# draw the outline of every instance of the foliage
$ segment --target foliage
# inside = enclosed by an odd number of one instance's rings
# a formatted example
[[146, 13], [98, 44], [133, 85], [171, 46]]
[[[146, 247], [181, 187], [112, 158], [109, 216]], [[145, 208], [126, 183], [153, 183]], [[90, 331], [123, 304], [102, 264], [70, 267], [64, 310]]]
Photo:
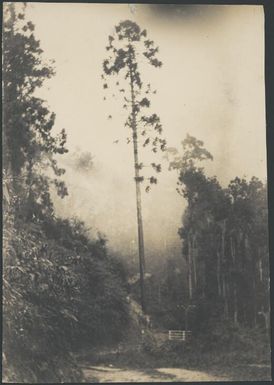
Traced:
[[[220, 319], [232, 320], [235, 325], [239, 324], [251, 327], [259, 324], [268, 330], [269, 308], [269, 278], [268, 243], [266, 186], [255, 176], [249, 181], [237, 177], [229, 183], [228, 188], [222, 188], [216, 177], [207, 177], [203, 168], [199, 166], [199, 162], [213, 159], [212, 155], [204, 148], [202, 142], [188, 135], [182, 143], [184, 151], [182, 157], [174, 148], [170, 152], [174, 159], [170, 163], [170, 167], [177, 169], [179, 173], [178, 184], [178, 192], [186, 199], [188, 204], [183, 216], [183, 226], [178, 230], [183, 242], [183, 253], [187, 266], [188, 294], [185, 298], [185, 303], [192, 303], [196, 305], [196, 322], [192, 325], [194, 329], [206, 328], [207, 322], [213, 321], [217, 324]], [[203, 320], [203, 325], [198, 326], [199, 320]]]
[[[135, 164], [135, 169], [137, 173], [135, 177], [136, 182], [142, 182], [146, 179], [148, 183], [146, 190], [148, 193], [151, 184], [156, 184], [158, 179], [153, 176], [146, 178], [139, 176], [139, 170], [143, 170], [145, 166], [138, 158], [138, 148], [141, 143], [143, 147], [150, 146], [153, 153], [166, 150], [166, 140], [161, 137], [162, 131], [162, 127], [159, 116], [154, 113], [149, 115], [144, 113], [144, 110], [149, 108], [151, 103], [149, 96], [157, 92], [151, 88], [150, 83], [144, 85], [142, 79], [140, 70], [142, 57], [149, 64], [155, 67], [161, 67], [162, 63], [157, 57], [159, 49], [155, 46], [154, 42], [147, 37], [147, 31], [142, 29], [133, 21], [127, 20], [119, 23], [115, 28], [115, 33], [109, 36], [109, 45], [105, 48], [110, 54], [108, 58], [103, 62], [103, 68], [104, 74], [101, 76], [104, 82], [103, 86], [105, 90], [109, 90], [109, 83], [106, 82], [107, 77], [119, 76], [119, 80], [114, 84], [118, 89], [123, 101], [123, 108], [130, 111], [125, 124], [131, 131], [126, 143], [133, 142], [134, 146]], [[158, 174], [161, 170], [161, 164], [157, 164], [153, 162], [149, 166]]]
[[[52, 134], [54, 116], [45, 105], [43, 101], [33, 94], [53, 72], [51, 68], [43, 64], [41, 57], [42, 51], [38, 40], [33, 35], [34, 25], [30, 22], [25, 22], [24, 9], [19, 13], [20, 6], [12, 3], [5, 6], [3, 42], [4, 67], [3, 71], [4, 85], [4, 216], [3, 301], [3, 372], [4, 382], [77, 382], [83, 380], [82, 373], [74, 359], [73, 351], [83, 346], [99, 344], [111, 339], [116, 340], [120, 338], [128, 321], [128, 313], [126, 297], [127, 291], [125, 275], [122, 264], [108, 254], [105, 238], [91, 240], [84, 224], [76, 219], [64, 220], [56, 218], [50, 194], [50, 185], [54, 184], [60, 196], [64, 197], [67, 193], [64, 183], [58, 179], [65, 171], [59, 167], [53, 155], [66, 153], [65, 145], [66, 137], [64, 130], [56, 138]], [[84, 160], [80, 159], [80, 166], [90, 165], [91, 159], [85, 155]]]
[[[17, 230], [12, 229], [6, 249], [3, 275], [4, 291], [3, 317], [4, 321], [4, 343], [3, 350], [6, 358], [5, 375], [20, 382], [39, 381], [51, 381], [55, 382], [80, 380], [81, 376], [70, 352], [79, 347], [101, 344], [106, 341], [119, 340], [128, 321], [125, 280], [122, 265], [108, 256], [103, 240], [92, 241], [86, 238], [84, 224], [74, 221], [57, 221], [48, 227], [53, 230], [51, 234], [39, 224], [30, 224], [22, 223]], [[59, 233], [55, 232], [57, 228], [61, 229]]]
[[[40, 42], [34, 36], [34, 23], [25, 21], [24, 6], [20, 11], [20, 6], [10, 3], [6, 3], [4, 9], [3, 50], [3, 82], [4, 92], [3, 107], [4, 111], [3, 130], [3, 146], [4, 150], [3, 163], [6, 177], [12, 180], [12, 186], [17, 193], [17, 210], [24, 210], [23, 215], [39, 217], [46, 214], [51, 215], [53, 211], [52, 203], [48, 192], [50, 184], [54, 186], [61, 198], [68, 194], [63, 182], [58, 178], [66, 171], [57, 165], [54, 154], [63, 154], [67, 151], [65, 147], [66, 135], [64, 128], [56, 137], [52, 133], [56, 114], [50, 112], [44, 100], [35, 96], [35, 91], [42, 86], [45, 80], [50, 78], [54, 73], [53, 67], [43, 61], [42, 56], [43, 51], [40, 46]], [[21, 205], [21, 198], [26, 203]]]

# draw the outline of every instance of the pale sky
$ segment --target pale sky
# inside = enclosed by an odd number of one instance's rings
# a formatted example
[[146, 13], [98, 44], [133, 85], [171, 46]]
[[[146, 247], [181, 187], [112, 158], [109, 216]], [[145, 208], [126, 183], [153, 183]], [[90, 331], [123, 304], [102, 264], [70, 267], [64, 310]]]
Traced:
[[[180, 143], [188, 133], [204, 141], [206, 147], [214, 157], [214, 161], [207, 168], [209, 175], [216, 175], [223, 186], [236, 176], [249, 178], [254, 175], [266, 180], [266, 148], [264, 82], [264, 21], [263, 6], [197, 6], [196, 11], [188, 15], [183, 12], [178, 16], [161, 14], [147, 5], [135, 5], [133, 14], [127, 4], [100, 4], [28, 3], [27, 14], [36, 26], [35, 35], [41, 42], [45, 59], [55, 59], [56, 74], [39, 92], [56, 114], [56, 131], [65, 128], [68, 135], [68, 148], [72, 152], [77, 148], [84, 151], [90, 151], [94, 157], [94, 169], [88, 176], [77, 173], [68, 167], [64, 178], [69, 186], [70, 198], [56, 203], [57, 211], [64, 216], [77, 215], [88, 223], [95, 231], [99, 230], [107, 236], [111, 249], [127, 254], [137, 262], [137, 234], [132, 144], [126, 145], [127, 132], [123, 124], [126, 116], [118, 101], [111, 97], [103, 101], [102, 63], [107, 55], [105, 48], [116, 24], [125, 19], [132, 19], [148, 31], [148, 35], [159, 47], [159, 57], [163, 64], [161, 69], [143, 67], [144, 79], [150, 82], [158, 91], [151, 101], [151, 110], [160, 116], [163, 127], [163, 134], [169, 146], [180, 148]], [[163, 164], [165, 169], [159, 176], [158, 185], [152, 188], [149, 194], [143, 193], [144, 230], [147, 259], [158, 254], [165, 258], [171, 251], [180, 252], [181, 243], [177, 233], [185, 205], [184, 199], [176, 193], [176, 172], [167, 172], [167, 164]], [[113, 116], [112, 121], [106, 119], [109, 113]], [[119, 138], [119, 144], [112, 143]]]

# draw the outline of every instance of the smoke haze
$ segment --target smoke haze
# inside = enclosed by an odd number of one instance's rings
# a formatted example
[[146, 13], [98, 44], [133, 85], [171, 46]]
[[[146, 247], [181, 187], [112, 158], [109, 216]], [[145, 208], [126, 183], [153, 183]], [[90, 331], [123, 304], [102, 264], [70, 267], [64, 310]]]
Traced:
[[[174, 6], [169, 9], [165, 6], [135, 5], [132, 9], [126, 4], [95, 4], [29, 3], [27, 13], [36, 26], [36, 35], [40, 40], [46, 58], [55, 60], [56, 76], [39, 91], [39, 95], [48, 101], [50, 107], [56, 114], [56, 132], [64, 127], [68, 135], [68, 154], [60, 159], [67, 171], [64, 177], [71, 195], [63, 200], [55, 199], [56, 211], [63, 216], [77, 215], [90, 226], [94, 235], [98, 231], [106, 235], [112, 249], [137, 264], [137, 229], [132, 144], [127, 145], [126, 140], [128, 133], [124, 125], [126, 114], [118, 100], [110, 94], [105, 102], [101, 78], [102, 63], [106, 56], [105, 46], [117, 23], [125, 19], [135, 20], [159, 46], [159, 57], [163, 64], [161, 69], [142, 67], [144, 81], [149, 81], [157, 91], [152, 100], [151, 110], [160, 116], [168, 146], [180, 149], [182, 141], [187, 133], [204, 141], [206, 147], [214, 157], [214, 161], [206, 166], [208, 173], [216, 176], [224, 186], [236, 175], [249, 178], [254, 175], [266, 180], [266, 156], [264, 78], [264, 21], [263, 8], [259, 6]], [[148, 264], [151, 257], [164, 259], [173, 254], [180, 254], [181, 242], [177, 233], [186, 203], [176, 192], [177, 173], [168, 171], [168, 163], [160, 158], [163, 163], [163, 171], [159, 176], [157, 185], [153, 186], [150, 193], [142, 192], [145, 245]], [[93, 157], [91, 170], [75, 172], [72, 155], [77, 147], [79, 152], [88, 151]], [[144, 152], [144, 163], [151, 159]]]

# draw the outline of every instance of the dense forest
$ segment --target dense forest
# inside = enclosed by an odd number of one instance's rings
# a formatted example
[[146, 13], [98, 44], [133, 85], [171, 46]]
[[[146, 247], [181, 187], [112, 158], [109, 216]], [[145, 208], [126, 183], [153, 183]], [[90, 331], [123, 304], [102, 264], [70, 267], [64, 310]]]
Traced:
[[256, 177], [252, 177], [250, 181], [236, 177], [229, 184], [226, 188], [222, 188], [216, 177], [208, 177], [201, 163], [208, 161], [213, 161], [213, 157], [204, 147], [203, 142], [189, 135], [182, 141], [183, 156], [176, 148], [169, 148], [170, 168], [178, 171], [177, 191], [187, 202], [187, 207], [182, 216], [182, 227], [177, 231], [182, 240], [182, 254], [185, 269], [182, 269], [182, 263], [172, 259], [167, 262], [166, 276], [161, 285], [151, 282], [154, 292], [158, 292], [158, 301], [165, 300], [169, 305], [169, 310], [177, 312], [177, 327], [185, 316], [175, 305], [182, 305], [189, 308], [195, 316], [191, 326], [195, 328], [197, 322], [203, 320], [203, 329], [206, 321], [214, 315], [216, 320], [229, 320], [235, 325], [239, 324], [249, 327], [255, 327], [259, 324], [268, 331], [270, 327], [269, 318], [270, 311], [269, 304], [269, 291], [270, 287], [269, 276], [267, 200], [267, 186]]
[[39, 42], [34, 35], [34, 25], [24, 20], [24, 12], [18, 13], [12, 3], [6, 10], [3, 40], [4, 119], [3, 144], [4, 239], [3, 282], [3, 334], [4, 380], [15, 382], [49, 382], [78, 381], [81, 377], [81, 373], [77, 368], [71, 353], [85, 342], [90, 345], [118, 339], [128, 321], [127, 296], [127, 284], [123, 266], [108, 253], [105, 238], [91, 239], [84, 224], [75, 218], [65, 220], [55, 217], [51, 193], [53, 187], [61, 197], [65, 197], [68, 193], [61, 177], [66, 170], [59, 168], [54, 155], [66, 153], [66, 134], [63, 129], [56, 137], [52, 133], [55, 115], [48, 110], [46, 102], [35, 96], [35, 90], [42, 85], [44, 80], [53, 75], [53, 68], [43, 61]]
[[[251, 361], [268, 362], [270, 325], [267, 185], [254, 176], [249, 180], [237, 176], [224, 188], [216, 177], [208, 176], [204, 164], [213, 161], [213, 155], [205, 147], [203, 142], [189, 135], [183, 140], [181, 149], [167, 147], [164, 138], [159, 141], [166, 151], [170, 171], [178, 174], [177, 191], [182, 197], [182, 222], [177, 234], [183, 243], [180, 257], [167, 256], [166, 261], [144, 275], [144, 298], [146, 302], [146, 317], [141, 310], [140, 277], [128, 269], [111, 251], [104, 236], [91, 237], [86, 224], [76, 218], [61, 218], [56, 215], [52, 195], [57, 193], [62, 200], [70, 193], [61, 177], [67, 171], [59, 166], [56, 158], [67, 153], [65, 129], [54, 135], [55, 114], [49, 110], [46, 102], [36, 96], [36, 91], [54, 75], [53, 63], [45, 62], [40, 42], [35, 38], [35, 26], [25, 18], [24, 7], [20, 10], [12, 3], [5, 7], [3, 37], [3, 221], [3, 380], [9, 382], [74, 382], [85, 381], [76, 358], [77, 352], [84, 348], [96, 351], [105, 346], [114, 346], [123, 341], [129, 342], [129, 334], [135, 332], [142, 345], [141, 352], [134, 347], [132, 352], [124, 357], [120, 354], [119, 358], [144, 365], [155, 360], [180, 364], [187, 362], [186, 354], [199, 365], [204, 358], [203, 354], [213, 350], [222, 360], [227, 352], [233, 350], [235, 362], [249, 349]], [[192, 330], [193, 336], [187, 351], [178, 344], [160, 345], [155, 337], [158, 332], [169, 329]], [[160, 123], [155, 114], [153, 125]], [[183, 201], [188, 203], [183, 211]]]

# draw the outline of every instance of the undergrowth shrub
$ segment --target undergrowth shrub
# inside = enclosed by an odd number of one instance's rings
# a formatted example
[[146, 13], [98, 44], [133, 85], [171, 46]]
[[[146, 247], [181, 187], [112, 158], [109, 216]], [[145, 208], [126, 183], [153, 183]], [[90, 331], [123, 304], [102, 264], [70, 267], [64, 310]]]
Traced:
[[[89, 346], [100, 343], [111, 335], [115, 338], [119, 339], [127, 322], [126, 286], [121, 272], [122, 267], [107, 254], [104, 244], [100, 241], [90, 241], [81, 234], [80, 239], [75, 236], [73, 245], [73, 229], [70, 235], [72, 243], [68, 249], [62, 239], [51, 239], [41, 224], [28, 224], [19, 222], [16, 227], [6, 228], [9, 233], [4, 252], [3, 281], [3, 339], [4, 367], [3, 374], [5, 381], [24, 382], [77, 382], [83, 379], [81, 371], [78, 367], [71, 352], [84, 344]], [[66, 223], [66, 228], [73, 227], [73, 223]]]
[[221, 367], [226, 365], [265, 364], [270, 364], [270, 353], [271, 353], [268, 336], [264, 329], [260, 328], [248, 328], [234, 325], [230, 322], [219, 322], [206, 333], [195, 335], [189, 342], [183, 342], [167, 341], [159, 348], [162, 352], [162, 356], [166, 362], [172, 365], [187, 365], [192, 367], [199, 366], [207, 366], [216, 365]]

